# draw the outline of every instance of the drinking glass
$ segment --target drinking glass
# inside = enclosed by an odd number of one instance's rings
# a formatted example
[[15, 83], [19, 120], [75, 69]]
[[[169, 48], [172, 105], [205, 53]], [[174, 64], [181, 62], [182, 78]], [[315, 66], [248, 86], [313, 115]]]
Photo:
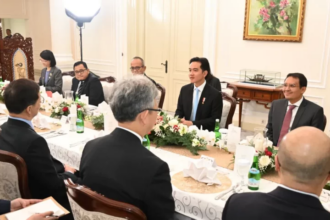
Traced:
[[74, 100], [73, 91], [65, 91], [65, 96], [64, 97], [68, 102], [68, 100], [73, 101]]
[[238, 159], [236, 163], [237, 167], [237, 172], [241, 179], [240, 183], [241, 187], [245, 185], [244, 181], [245, 175], [246, 177], [250, 169], [250, 161], [248, 159], [242, 158], [240, 159]]

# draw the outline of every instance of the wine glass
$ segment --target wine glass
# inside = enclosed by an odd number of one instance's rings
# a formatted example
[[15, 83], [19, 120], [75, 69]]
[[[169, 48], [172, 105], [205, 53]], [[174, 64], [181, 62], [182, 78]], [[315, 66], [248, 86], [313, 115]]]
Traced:
[[64, 97], [67, 102], [73, 102], [74, 100], [73, 91], [65, 91], [65, 93]]
[[236, 163], [237, 167], [237, 172], [241, 179], [240, 183], [241, 187], [245, 185], [244, 180], [245, 177], [248, 173], [250, 169], [250, 161], [248, 159], [242, 158], [240, 159], [238, 159]]

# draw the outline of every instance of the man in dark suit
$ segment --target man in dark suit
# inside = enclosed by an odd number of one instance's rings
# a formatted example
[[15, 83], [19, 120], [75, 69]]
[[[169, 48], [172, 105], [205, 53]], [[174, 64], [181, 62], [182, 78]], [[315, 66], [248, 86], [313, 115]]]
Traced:
[[6, 32], [7, 36], [3, 39], [8, 39], [12, 38], [11, 30], [10, 29], [6, 29]]
[[204, 130], [213, 131], [215, 126], [215, 119], [221, 119], [223, 105], [221, 93], [211, 86], [206, 83], [205, 77], [207, 76], [208, 72], [203, 65], [203, 62], [199, 61], [191, 61], [189, 69], [189, 76], [191, 84], [186, 85], [181, 88], [180, 94], [178, 100], [177, 108], [175, 114], [175, 115], [180, 117], [182, 123], [188, 126], [195, 125], [199, 128], [202, 126]]
[[273, 141], [274, 146], [278, 145], [286, 133], [302, 126], [312, 126], [323, 130], [325, 129], [323, 108], [314, 103], [307, 100], [302, 96], [306, 90], [307, 86], [307, 79], [303, 74], [299, 73], [290, 73], [285, 80], [283, 88], [285, 99], [282, 99], [273, 101], [269, 113], [267, 128], [268, 129], [267, 134], [269, 140]]
[[141, 57], [136, 56], [136, 57], [133, 58], [131, 62], [131, 66], [130, 68], [133, 75], [143, 75], [147, 78], [154, 84], [156, 85], [157, 84], [152, 78], [148, 77], [145, 73], [146, 67], [144, 61]]
[[97, 106], [104, 101], [105, 101], [103, 90], [101, 83], [98, 78], [91, 74], [88, 68], [86, 63], [82, 61], [77, 61], [74, 65], [75, 78], [72, 79], [72, 85], [71, 90], [75, 92], [74, 93], [75, 100], [77, 96], [79, 99], [81, 95], [85, 95], [89, 97], [89, 104]]
[[[43, 200], [29, 199], [23, 199], [19, 198], [11, 201], [3, 200], [0, 199], [0, 215], [19, 210], [24, 208], [42, 201]], [[44, 212], [46, 213], [36, 214], [35, 214], [28, 218], [27, 220], [53, 220], [58, 219], [57, 217], [53, 217], [50, 215], [53, 215], [53, 212]]]
[[279, 152], [276, 157], [275, 161], [281, 184], [273, 191], [269, 193], [247, 193], [235, 194], [229, 198], [224, 208], [222, 220], [236, 220], [247, 219], [260, 220], [264, 219], [271, 220], [311, 220], [309, 219], [325, 220], [330, 219], [330, 213], [325, 210], [319, 199], [319, 197], [325, 184], [330, 180], [330, 140], [328, 136], [318, 129], [313, 127], [299, 127], [285, 136], [280, 144]]
[[161, 160], [142, 145], [142, 137], [149, 133], [156, 121], [158, 109], [158, 90], [149, 80], [144, 77], [136, 77], [125, 80], [114, 85], [110, 98], [110, 105], [119, 126], [111, 134], [91, 141], [86, 144], [83, 153], [80, 166], [80, 178], [79, 183], [85, 185], [95, 191], [111, 199], [131, 204], [141, 209], [146, 215], [148, 220], [166, 220], [171, 219], [174, 212], [174, 201], [172, 195], [172, 189], [170, 180], [169, 169], [167, 163]]
[[[58, 161], [51, 156], [46, 140], [35, 132], [31, 120], [37, 115], [40, 108], [40, 100], [39, 85], [31, 80], [25, 79], [18, 79], [9, 84], [6, 88], [4, 94], [4, 98], [6, 106], [9, 112], [9, 120], [1, 126], [0, 139], [0, 149], [3, 150], [15, 153], [23, 158], [27, 166], [29, 187], [31, 194], [33, 198], [43, 199], [47, 197], [52, 196], [62, 205], [67, 209], [70, 210], [70, 206], [67, 197], [65, 188], [64, 179], [69, 177], [73, 179], [77, 179], [74, 174], [75, 170], [68, 166], [64, 166]], [[62, 219], [73, 219], [72, 215]]]

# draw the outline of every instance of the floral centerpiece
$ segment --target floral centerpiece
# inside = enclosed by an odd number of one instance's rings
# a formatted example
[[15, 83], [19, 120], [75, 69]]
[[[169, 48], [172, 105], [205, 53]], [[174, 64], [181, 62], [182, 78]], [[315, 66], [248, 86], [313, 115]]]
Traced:
[[244, 140], [240, 142], [240, 145], [245, 145], [254, 147], [257, 153], [258, 153], [259, 161], [259, 168], [261, 175], [262, 175], [275, 170], [275, 157], [278, 151], [274, 147], [272, 142], [267, 140], [268, 139], [263, 138], [261, 134], [260, 134], [253, 137], [247, 137], [248, 140]]
[[96, 130], [104, 130], [104, 116], [103, 114], [98, 112], [94, 112], [93, 115], [89, 116], [88, 119], [88, 121], [89, 119]]
[[6, 82], [0, 82], [0, 101], [3, 102], [4, 102], [4, 97], [3, 97], [6, 86], [9, 86], [7, 85], [11, 82], [6, 80], [4, 81]]
[[201, 137], [197, 135], [198, 129], [191, 126], [189, 129], [187, 126], [181, 123], [178, 117], [174, 117], [170, 116], [163, 112], [161, 112], [158, 117], [155, 125], [149, 136], [150, 140], [155, 143], [157, 147], [168, 145], [185, 146], [193, 155], [198, 155], [198, 151], [203, 150], [207, 150], [206, 146], [208, 143], [206, 139]]
[[[68, 116], [70, 113], [70, 108], [73, 103], [72, 102], [68, 102], [65, 100], [63, 100], [63, 101], [59, 103], [54, 103], [53, 101], [52, 106], [51, 113], [50, 117], [56, 118], [60, 118], [62, 116]], [[77, 108], [81, 108], [82, 112], [83, 112], [83, 116], [86, 116], [87, 114], [87, 109], [85, 104], [81, 102], [76, 102]]]

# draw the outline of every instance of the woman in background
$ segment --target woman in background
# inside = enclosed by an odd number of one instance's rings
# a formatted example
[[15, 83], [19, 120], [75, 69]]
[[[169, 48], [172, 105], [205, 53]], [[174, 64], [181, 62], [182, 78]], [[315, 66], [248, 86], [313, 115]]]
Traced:
[[45, 68], [42, 70], [40, 79], [39, 80], [39, 84], [40, 86], [44, 86], [46, 89], [46, 91], [57, 92], [61, 94], [62, 94], [62, 86], [63, 82], [62, 77], [62, 73], [60, 69], [56, 67], [56, 60], [53, 53], [49, 50], [45, 50], [40, 53], [40, 61], [43, 65]]

